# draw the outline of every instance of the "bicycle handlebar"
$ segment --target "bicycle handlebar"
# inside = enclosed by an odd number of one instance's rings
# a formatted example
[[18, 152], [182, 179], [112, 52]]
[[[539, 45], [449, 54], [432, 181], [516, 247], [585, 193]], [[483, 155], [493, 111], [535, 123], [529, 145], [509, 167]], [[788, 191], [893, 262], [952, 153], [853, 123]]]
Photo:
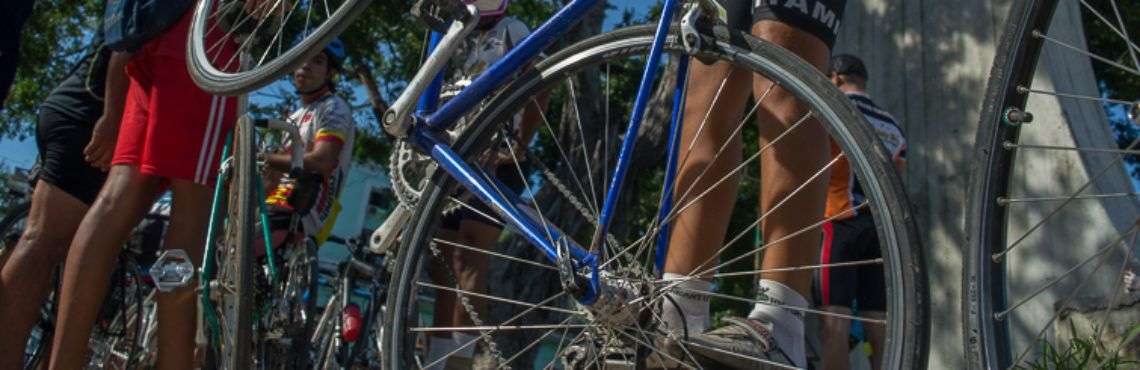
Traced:
[[294, 177], [300, 176], [303, 172], [304, 156], [305, 150], [298, 127], [282, 120], [258, 118], [253, 120], [254, 125], [257, 127], [280, 131], [284, 131], [290, 138], [291, 149], [290, 153], [291, 159], [291, 166], [289, 174]]

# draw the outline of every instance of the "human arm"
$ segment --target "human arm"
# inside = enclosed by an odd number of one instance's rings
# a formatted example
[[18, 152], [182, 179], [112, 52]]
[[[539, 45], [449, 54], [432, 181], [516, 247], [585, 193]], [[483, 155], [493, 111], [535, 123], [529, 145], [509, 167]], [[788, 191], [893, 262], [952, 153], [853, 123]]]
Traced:
[[[324, 176], [329, 176], [335, 171], [339, 164], [339, 159], [344, 146], [344, 140], [318, 140], [306, 152], [303, 157], [303, 171], [314, 173]], [[274, 153], [266, 156], [266, 162], [270, 169], [277, 171], [286, 172], [291, 171], [292, 161], [292, 155], [289, 153]]]
[[129, 85], [129, 80], [125, 72], [125, 68], [130, 59], [132, 54], [127, 52], [112, 52], [108, 62], [104, 95], [104, 105], [103, 114], [95, 123], [91, 139], [84, 150], [85, 159], [93, 166], [105, 171], [109, 169], [115, 148]]

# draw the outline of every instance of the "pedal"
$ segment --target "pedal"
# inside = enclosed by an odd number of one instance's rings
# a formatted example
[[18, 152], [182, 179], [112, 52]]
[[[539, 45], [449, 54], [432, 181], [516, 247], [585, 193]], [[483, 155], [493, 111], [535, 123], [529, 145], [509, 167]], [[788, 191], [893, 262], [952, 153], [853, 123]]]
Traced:
[[171, 249], [163, 252], [149, 270], [152, 279], [156, 288], [162, 292], [169, 292], [187, 286], [193, 278], [195, 273], [195, 269], [192, 261], [185, 251], [180, 249]]
[[460, 0], [418, 0], [413, 6], [410, 13], [424, 22], [434, 31], [443, 33], [447, 31], [451, 22], [457, 20], [464, 21], [469, 20], [470, 15], [466, 8], [466, 5]]

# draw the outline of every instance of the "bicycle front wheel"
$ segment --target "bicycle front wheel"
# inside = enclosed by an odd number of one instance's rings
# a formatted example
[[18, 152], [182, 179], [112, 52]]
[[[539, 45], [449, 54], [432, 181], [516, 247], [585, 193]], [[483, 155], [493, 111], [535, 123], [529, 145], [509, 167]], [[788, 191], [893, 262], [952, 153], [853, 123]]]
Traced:
[[[221, 95], [237, 95], [257, 89], [275, 80], [321, 50], [327, 43], [351, 24], [353, 19], [367, 7], [371, 0], [293, 1], [248, 0], [201, 0], [195, 9], [189, 34], [187, 57], [189, 72], [196, 84], [205, 91]], [[250, 63], [242, 64], [237, 56], [243, 52], [253, 57]]]
[[1116, 356], [1123, 333], [1136, 324], [1134, 319], [1123, 319], [1110, 313], [1137, 301], [1122, 295], [1124, 271], [1138, 268], [1136, 242], [1140, 205], [1136, 185], [1139, 142], [1136, 128], [1140, 123], [1140, 49], [1134, 41], [1138, 25], [1135, 5], [1115, 0], [1097, 2], [1042, 0], [1013, 1], [990, 75], [978, 128], [966, 219], [968, 242], [962, 274], [962, 304], [964, 346], [970, 368], [1092, 368], [1093, 362], [1061, 362], [1048, 352], [1055, 350], [1063, 355], [1081, 357], [1078, 340], [1099, 349], [1088, 352], [1105, 360]]
[[[559, 279], [559, 269], [514, 232], [495, 213], [457, 190], [457, 182], [438, 170], [425, 188], [396, 260], [383, 344], [386, 368], [428, 367], [449, 362], [465, 350], [477, 347], [477, 360], [497, 366], [591, 368], [625, 366], [715, 368], [694, 354], [697, 348], [682, 340], [678, 350], [661, 348], [666, 334], [658, 324], [664, 295], [677, 287], [661, 279], [653, 268], [661, 225], [676, 226], [679, 212], [729, 188], [728, 225], [719, 244], [704, 246], [717, 252], [685, 279], [712, 277], [714, 290], [697, 293], [711, 300], [713, 316], [744, 315], [757, 303], [754, 278], [770, 271], [757, 267], [753, 260], [770, 248], [780, 248], [782, 240], [761, 241], [751, 237], [768, 215], [758, 214], [758, 159], [771, 146], [757, 142], [759, 128], [751, 123], [770, 94], [755, 95], [733, 122], [685, 122], [689, 130], [722, 130], [726, 137], [709, 163], [734, 156], [734, 170], [722, 174], [698, 165], [688, 183], [673, 190], [674, 209], [662, 213], [665, 141], [678, 58], [686, 55], [673, 30], [664, 47], [670, 62], [662, 66], [637, 145], [615, 218], [602, 244], [602, 285], [628, 293], [621, 311], [581, 305]], [[514, 191], [546, 227], [555, 227], [579, 242], [588, 241], [597, 229], [599, 211], [612, 176], [618, 146], [654, 34], [654, 27], [644, 26], [615, 31], [588, 39], [551, 56], [500, 91], [459, 135], [453, 148], [503, 192]], [[921, 368], [925, 364], [928, 323], [924, 265], [910, 211], [897, 176], [874, 131], [823, 75], [790, 52], [746, 34], [720, 30], [702, 35], [705, 46], [692, 60], [724, 62], [747, 72], [730, 78], [763, 76], [768, 91], [781, 91], [800, 101], [807, 109], [794, 117], [788, 131], [803, 128], [803, 123], [814, 119], [827, 129], [840, 150], [825, 167], [814, 169], [813, 182], [826, 175], [838, 157], [845, 157], [868, 197], [848, 210], [874, 213], [882, 257], [850, 262], [857, 265], [880, 266], [885, 271], [886, 317], [876, 318], [859, 314], [844, 316], [886, 331], [883, 368]], [[817, 232], [829, 219], [821, 215], [797, 234]], [[525, 145], [511, 139], [517, 129], [537, 132]], [[452, 350], [431, 350], [431, 345], [451, 338], [459, 338]], [[824, 310], [802, 309], [804, 315], [817, 318], [834, 317]], [[822, 263], [791, 268], [815, 271], [836, 265]], [[730, 356], [741, 356], [759, 366], [769, 361], [726, 351]], [[730, 77], [726, 75], [716, 93], [720, 97]], [[679, 156], [683, 162], [690, 150], [682, 147]], [[460, 214], [457, 226], [445, 221]]]
[[254, 282], [254, 267], [251, 248], [254, 235], [254, 219], [257, 209], [253, 176], [257, 176], [254, 158], [254, 128], [248, 118], [237, 119], [232, 136], [232, 155], [229, 159], [230, 167], [223, 166], [223, 171], [228, 171], [228, 178], [219, 177], [218, 181], [229, 181], [222, 220], [212, 220], [222, 222], [222, 234], [214, 243], [214, 275], [209, 283], [209, 295], [214, 311], [206, 314], [217, 320], [205, 320], [211, 347], [208, 354], [214, 357], [210, 359], [218, 368], [235, 369], [251, 369], [253, 320], [252, 313]]

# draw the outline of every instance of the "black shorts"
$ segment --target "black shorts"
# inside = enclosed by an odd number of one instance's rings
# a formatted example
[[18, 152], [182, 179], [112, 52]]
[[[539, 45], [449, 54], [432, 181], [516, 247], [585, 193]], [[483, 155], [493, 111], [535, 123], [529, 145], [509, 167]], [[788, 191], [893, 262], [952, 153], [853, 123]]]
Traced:
[[[821, 306], [857, 307], [859, 311], [885, 311], [886, 297], [885, 276], [881, 262], [843, 267], [824, 267], [817, 270], [815, 292], [817, 303]], [[820, 264], [824, 265], [840, 263], [873, 260], [881, 257], [881, 252], [873, 218], [868, 212], [863, 212], [849, 219], [827, 222], [824, 226], [824, 236], [820, 256]]]
[[762, 20], [770, 20], [785, 23], [816, 36], [830, 48], [834, 45], [838, 32], [845, 8], [846, 0], [718, 0], [727, 10], [729, 27], [750, 33], [753, 24]]
[[37, 124], [36, 140], [39, 153], [38, 179], [55, 186], [89, 205], [95, 200], [107, 176], [103, 171], [90, 165], [84, 158], [83, 151], [91, 139], [94, 123], [76, 119], [67, 114], [46, 106], [41, 108]]
[[[478, 210], [478, 212], [462, 205], [459, 209], [443, 218], [440, 225], [444, 229], [458, 231], [462, 220], [470, 220], [480, 222], [489, 225], [498, 225], [498, 221], [489, 218], [486, 216], [496, 216], [495, 212], [492, 208], [476, 198], [469, 196], [465, 189], [461, 189], [455, 198], [463, 200], [465, 204]], [[519, 173], [518, 169], [512, 164], [504, 164], [497, 167], [495, 173], [496, 179], [509, 189], [517, 194], [521, 193], [524, 189], [525, 183]], [[523, 171], [526, 171], [526, 165], [522, 164]]]

